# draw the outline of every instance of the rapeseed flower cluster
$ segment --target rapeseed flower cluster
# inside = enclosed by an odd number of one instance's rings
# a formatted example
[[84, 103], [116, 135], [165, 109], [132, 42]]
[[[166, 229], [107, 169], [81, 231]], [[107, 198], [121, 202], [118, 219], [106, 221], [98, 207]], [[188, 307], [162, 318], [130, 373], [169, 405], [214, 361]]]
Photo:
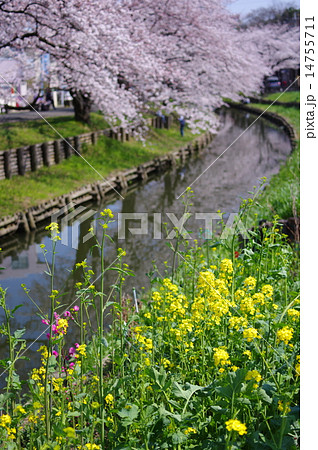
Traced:
[[[296, 334], [299, 313], [297, 306], [286, 311], [282, 306], [280, 293], [274, 290], [265, 277], [249, 264], [244, 265], [244, 252], [236, 260], [221, 259], [219, 249], [214, 249], [207, 263], [204, 259], [204, 251], [196, 244], [192, 254], [185, 255], [187, 276], [181, 277], [176, 268], [174, 279], [165, 277], [150, 297], [139, 299], [143, 305], [140, 313], [127, 311], [121, 325], [117, 319], [103, 351], [105, 367], [99, 367], [97, 340], [87, 345], [83, 343], [87, 336], [85, 330], [80, 344], [66, 345], [65, 338], [69, 333], [71, 321], [79, 324], [83, 305], [91, 304], [97, 292], [92, 282], [86, 261], [76, 265], [83, 270], [84, 281], [76, 284], [82, 303], [59, 315], [55, 312], [50, 345], [40, 347], [42, 366], [32, 371], [30, 383], [34, 399], [25, 406], [18, 403], [11, 415], [0, 415], [0, 439], [12, 440], [20, 438], [19, 424], [24, 426], [32, 437], [42, 433], [45, 445], [46, 413], [51, 422], [61, 424], [58, 437], [51, 427], [55, 449], [69, 444], [76, 449], [96, 450], [101, 448], [101, 430], [105, 429], [104, 443], [110, 448], [123, 444], [137, 448], [145, 444], [147, 422], [154, 424], [158, 414], [165, 423], [164, 427], [152, 427], [150, 439], [160, 445], [171, 445], [176, 438], [182, 440], [182, 448], [200, 447], [204, 439], [231, 445], [246, 446], [245, 435], [251, 433], [246, 440], [251, 440], [256, 417], [260, 422], [266, 439], [270, 439], [260, 413], [264, 404], [273, 422], [280, 416], [288, 414], [297, 398], [288, 392], [293, 388], [288, 378], [292, 371], [282, 371], [278, 374], [270, 369], [280, 366], [286, 351], [294, 369], [292, 374], [294, 386], [298, 380], [300, 366], [297, 348], [290, 349], [290, 342]], [[106, 223], [114, 216], [105, 209], [100, 216]], [[275, 342], [289, 344], [287, 348], [283, 346], [275, 350]], [[190, 264], [195, 253], [197, 273]], [[58, 291], [52, 291], [52, 302], [59, 295]], [[51, 367], [46, 380], [45, 375], [47, 364]], [[224, 411], [228, 411], [230, 419], [224, 419]], [[213, 413], [213, 426], [208, 425]], [[258, 346], [262, 336], [267, 337]], [[276, 383], [280, 389], [273, 388]]]
[[10, 427], [12, 420], [11, 416], [7, 414], [4, 414], [0, 416], [0, 427], [4, 428], [6, 430], [7, 434], [7, 439], [12, 440], [14, 440], [16, 437], [16, 428], [14, 427]]
[[215, 348], [213, 349], [214, 353], [213, 356], [215, 365], [217, 366], [221, 365], [222, 366], [226, 365], [231, 364], [230, 358], [228, 352], [223, 348]]
[[234, 431], [238, 432], [239, 435], [243, 435], [247, 433], [247, 429], [245, 424], [236, 419], [231, 419], [225, 422], [226, 428], [229, 431]]
[[277, 335], [278, 343], [280, 342], [284, 342], [287, 345], [289, 342], [293, 337], [294, 330], [290, 327], [288, 326], [286, 326], [277, 331]]
[[52, 222], [51, 224], [46, 227], [46, 230], [49, 230], [51, 233], [51, 239], [54, 243], [55, 242], [62, 239], [60, 238], [59, 233], [59, 228], [57, 223], [56, 222]]
[[246, 342], [251, 342], [255, 339], [261, 339], [261, 337], [258, 332], [255, 328], [251, 327], [243, 330], [243, 337], [248, 341]]

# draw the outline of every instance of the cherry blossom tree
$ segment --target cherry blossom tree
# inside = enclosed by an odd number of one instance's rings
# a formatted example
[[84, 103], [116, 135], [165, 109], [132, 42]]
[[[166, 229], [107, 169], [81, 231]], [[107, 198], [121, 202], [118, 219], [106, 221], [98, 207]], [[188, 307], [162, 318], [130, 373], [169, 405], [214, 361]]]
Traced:
[[246, 35], [254, 43], [261, 58], [269, 68], [271, 73], [282, 68], [291, 68], [295, 69], [299, 65], [300, 59], [300, 31], [299, 27], [290, 27], [287, 25], [280, 25], [271, 24], [264, 26], [251, 28], [246, 31]]
[[[153, 0], [6, 0], [0, 2], [0, 50], [10, 46], [17, 49], [33, 48], [40, 52], [50, 53], [56, 62], [56, 70], [69, 88], [74, 101], [75, 117], [80, 120], [88, 121], [92, 102], [98, 106], [114, 126], [119, 120], [124, 126], [137, 122], [142, 122], [142, 113], [151, 108], [164, 108], [166, 112], [185, 115], [190, 126], [213, 127], [216, 122], [213, 110], [222, 104], [223, 96], [238, 100], [240, 92], [246, 95], [259, 90], [264, 75], [270, 72], [270, 48], [273, 43], [270, 34], [255, 29], [254, 37], [252, 31], [240, 28], [238, 19], [226, 10], [222, 0], [172, 0], [161, 2]], [[279, 57], [280, 46], [276, 52]]]

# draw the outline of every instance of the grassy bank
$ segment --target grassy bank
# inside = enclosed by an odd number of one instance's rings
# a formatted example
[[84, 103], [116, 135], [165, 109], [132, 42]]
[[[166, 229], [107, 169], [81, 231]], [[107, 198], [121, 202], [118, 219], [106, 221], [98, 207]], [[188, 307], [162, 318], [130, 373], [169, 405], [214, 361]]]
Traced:
[[85, 162], [82, 158], [74, 156], [58, 165], [50, 167], [44, 167], [33, 173], [27, 173], [24, 177], [16, 176], [9, 180], [0, 180], [0, 217], [16, 213], [40, 202], [69, 192], [88, 183], [96, 182], [107, 176], [114, 171], [130, 168], [179, 148], [196, 137], [187, 130], [183, 139], [180, 135], [179, 128], [175, 125], [170, 130], [162, 129], [151, 129], [145, 144], [139, 141], [133, 140], [123, 143], [102, 136], [95, 146], [83, 146], [82, 155], [90, 165]]
[[5, 150], [15, 148], [22, 146], [31, 145], [61, 138], [54, 130], [55, 129], [64, 137], [69, 137], [109, 127], [103, 116], [96, 113], [92, 113], [90, 126], [77, 121], [72, 117], [62, 117], [48, 118], [46, 119], [50, 126], [42, 119], [16, 122], [8, 122], [0, 124], [0, 150]]
[[278, 99], [279, 102], [287, 102], [285, 103], [292, 102], [300, 102], [300, 91], [286, 91], [281, 96], [281, 92], [268, 94], [263, 96], [264, 99], [273, 101]]
[[[293, 107], [288, 107], [273, 105], [267, 111], [278, 114], [288, 120], [295, 130], [297, 134], [297, 145], [295, 149], [289, 157], [286, 162], [282, 163], [279, 173], [273, 176], [265, 190], [261, 195], [260, 200], [261, 198], [262, 208], [255, 208], [260, 217], [271, 219], [276, 214], [283, 218], [291, 217], [300, 214], [300, 142], [299, 138], [300, 120], [300, 112], [299, 108]], [[251, 104], [250, 106], [264, 110], [268, 108], [268, 105], [262, 104]], [[299, 100], [299, 93], [292, 92], [288, 94], [298, 94]], [[287, 97], [286, 102], [291, 100]], [[272, 94], [276, 96], [278, 94]]]

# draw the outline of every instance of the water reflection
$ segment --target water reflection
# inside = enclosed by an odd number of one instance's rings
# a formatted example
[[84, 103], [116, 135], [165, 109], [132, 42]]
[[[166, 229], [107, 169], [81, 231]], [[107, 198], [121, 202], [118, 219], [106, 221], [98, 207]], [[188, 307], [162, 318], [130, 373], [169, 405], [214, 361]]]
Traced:
[[[162, 222], [168, 222], [170, 230], [173, 225], [166, 213], [172, 213], [179, 219], [184, 209], [181, 200], [176, 198], [195, 180], [193, 187], [195, 194], [193, 201], [193, 212], [200, 213], [222, 211], [227, 215], [238, 210], [240, 199], [246, 197], [253, 186], [258, 184], [259, 177], [269, 176], [278, 171], [280, 162], [284, 160], [291, 151], [289, 140], [281, 130], [261, 118], [232, 145], [233, 141], [256, 119], [238, 111], [228, 111], [224, 114], [222, 129], [210, 145], [203, 153], [187, 162], [183, 167], [167, 172], [132, 191], [123, 199], [89, 206], [97, 211], [110, 207], [117, 218], [118, 213], [148, 213], [148, 231], [145, 235], [131, 234], [129, 228], [140, 228], [140, 221], [128, 220], [125, 224], [125, 239], [119, 239], [117, 220], [109, 226], [109, 232], [116, 245], [108, 243], [105, 253], [105, 266], [112, 265], [116, 258], [116, 248], [121, 247], [128, 251], [125, 260], [136, 275], [126, 280], [125, 292], [132, 296], [132, 288], [149, 287], [149, 280], [146, 274], [152, 269], [152, 260], [158, 261], [160, 271], [164, 271], [163, 260], [171, 264], [172, 255], [165, 239], [155, 239], [154, 234], [154, 218], [161, 214]], [[38, 339], [27, 351], [32, 361], [23, 363], [23, 369], [25, 373], [37, 363], [38, 357], [36, 351], [40, 344], [44, 342], [46, 333], [37, 314], [37, 309], [28, 299], [20, 286], [23, 282], [30, 290], [33, 298], [41, 310], [48, 313], [50, 279], [44, 272], [45, 263], [40, 244], [45, 244], [49, 250], [51, 244], [46, 231], [42, 230], [18, 237], [9, 246], [4, 243], [0, 263], [5, 269], [0, 274], [0, 284], [8, 290], [7, 299], [9, 307], [13, 309], [16, 305], [24, 305], [16, 312], [11, 329], [26, 328], [26, 337], [29, 344]], [[91, 219], [84, 222], [76, 220], [61, 230], [69, 245], [58, 243], [57, 248], [55, 288], [65, 293], [63, 304], [76, 304], [75, 283], [81, 280], [80, 271], [76, 269], [76, 264], [87, 258], [98, 279], [100, 254], [96, 247], [91, 251], [92, 239], [84, 241], [91, 226]], [[204, 227], [204, 220], [196, 220], [192, 217], [186, 224], [186, 229], [193, 231], [192, 237], [200, 238], [199, 229]], [[106, 283], [109, 287], [114, 281], [114, 273], [108, 272], [106, 276]], [[69, 337], [71, 342], [75, 342], [78, 334], [74, 328]], [[1, 358], [6, 353], [2, 337]], [[75, 236], [80, 245], [70, 245]], [[217, 160], [227, 147], [229, 149]], [[99, 236], [102, 230], [96, 229]], [[201, 176], [208, 166], [211, 167]]]

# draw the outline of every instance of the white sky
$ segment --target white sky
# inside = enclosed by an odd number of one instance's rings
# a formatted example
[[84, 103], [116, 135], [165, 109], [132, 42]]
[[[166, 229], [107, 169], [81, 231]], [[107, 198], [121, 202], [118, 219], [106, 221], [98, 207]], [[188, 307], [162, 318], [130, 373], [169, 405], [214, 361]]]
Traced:
[[289, 6], [291, 5], [297, 8], [301, 7], [300, 6], [300, 0], [234, 0], [233, 3], [228, 6], [228, 9], [232, 12], [241, 14], [242, 16], [256, 9], [264, 7], [269, 7], [275, 5]]

